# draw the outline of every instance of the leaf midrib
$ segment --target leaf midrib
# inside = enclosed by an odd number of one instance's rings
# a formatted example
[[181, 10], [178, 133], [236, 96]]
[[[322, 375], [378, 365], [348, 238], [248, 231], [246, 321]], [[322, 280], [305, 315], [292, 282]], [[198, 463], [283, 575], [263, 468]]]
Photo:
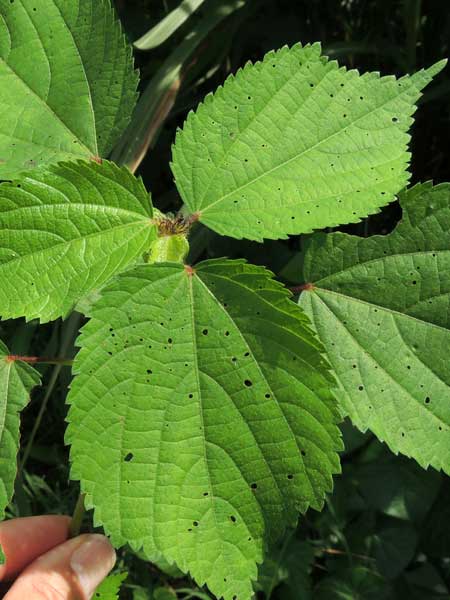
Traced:
[[[226, 316], [236, 329], [242, 341], [248, 349], [255, 365], [272, 396], [280, 410], [280, 414], [285, 422], [286, 426], [290, 432], [295, 445], [298, 447], [297, 438], [284, 412], [278, 399], [260, 366], [248, 341], [231, 315], [219, 301], [203, 280], [198, 276], [196, 277], [220, 309]], [[254, 438], [257, 445], [260, 450], [261, 456], [267, 465], [282, 500], [284, 497], [283, 491], [280, 487], [277, 479], [273, 472], [270, 464], [267, 460], [256, 439]], [[315, 490], [310, 478], [308, 470], [302, 458], [300, 458], [305, 478], [309, 482], [311, 490], [311, 495], [315, 497]], [[254, 291], [239, 283], [237, 284], [254, 293]], [[252, 438], [254, 435], [250, 427]], [[238, 282], [232, 281], [233, 285]], [[240, 410], [237, 411], [241, 414]]]
[[[359, 122], [361, 120], [381, 109], [391, 102], [401, 97], [406, 91], [410, 89], [411, 85], [403, 87], [401, 92], [395, 96], [387, 100], [349, 123], [344, 127], [341, 128], [310, 146], [294, 156], [268, 170], [222, 196], [206, 207], [201, 209], [201, 213], [205, 215], [208, 210], [228, 197], [237, 193], [277, 170], [282, 168], [312, 151], [322, 144], [327, 142], [340, 133]], [[402, 129], [398, 128], [405, 137], [405, 141], [403, 147], [405, 148], [410, 135]], [[413, 76], [407, 79], [409, 83], [414, 83]]]
[[[70, 128], [47, 102], [42, 98], [38, 94], [24, 79], [22, 79], [12, 66], [1, 56], [0, 61], [13, 75], [19, 83], [31, 93], [31, 95], [37, 99], [39, 104], [57, 120], [68, 133], [71, 138], [75, 137], [80, 147], [85, 150], [85, 154], [97, 156], [98, 152], [95, 124], [95, 115], [93, 109], [92, 96], [86, 73], [78, 48], [71, 31], [64, 19], [58, 6], [53, 3], [60, 15], [63, 22], [73, 41], [74, 46], [77, 51], [80, 62], [81, 69], [84, 75], [89, 93], [89, 101], [91, 106], [93, 127], [94, 127], [94, 149], [90, 149]], [[40, 39], [39, 33], [24, 4], [23, 8], [39, 39]], [[12, 40], [11, 34], [9, 31], [8, 23], [4, 20], [5, 25]], [[49, 58], [43, 46], [43, 51], [50, 65]], [[53, 146], [41, 146], [51, 150]]]
[[[428, 417], [430, 416], [440, 424], [444, 425], [447, 430], [448, 424], [434, 413], [426, 409], [422, 403], [390, 373], [386, 369], [380, 362], [371, 355], [367, 349], [363, 347], [341, 320], [328, 305], [323, 298], [319, 297], [322, 303], [333, 316], [333, 317], [345, 330], [350, 338], [351, 337], [364, 354], [368, 356], [373, 362], [380, 366], [381, 369], [392, 382], [406, 392], [407, 396], [413, 399], [415, 403], [419, 405], [422, 410]], [[424, 365], [435, 377], [445, 385], [447, 383], [441, 379], [437, 374], [432, 371], [428, 365]], [[346, 386], [343, 386], [350, 398], [351, 396], [347, 390]], [[342, 380], [337, 372], [336, 375], [342, 382]], [[408, 345], [404, 342], [405, 346]]]
[[[151, 221], [150, 216], [135, 212], [135, 211], [122, 208], [118, 206], [113, 208], [109, 205], [93, 204], [89, 204], [81, 202], [72, 202], [69, 200], [66, 202], [59, 202], [45, 203], [37, 205], [17, 206], [7, 210], [0, 208], [0, 216], [17, 211], [24, 211], [28, 212], [35, 209], [40, 212], [44, 209], [51, 209], [55, 207], [62, 207], [66, 208], [75, 207], [80, 207], [89, 209], [93, 208], [100, 212], [106, 213], [110, 212], [115, 215], [120, 214], [133, 216], [139, 218], [132, 222], [136, 223], [145, 218]], [[1, 187], [0, 185], [0, 202], [1, 200]], [[26, 189], [22, 191], [28, 193]], [[37, 198], [37, 197], [30, 193], [33, 197]], [[106, 210], [101, 211], [102, 208]]]
[[[15, 257], [10, 260], [0, 263], [0, 273], [4, 266], [30, 257], [39, 253], [44, 253], [49, 252], [61, 246], [69, 246], [76, 242], [78, 242], [93, 238], [97, 236], [100, 237], [108, 234], [111, 232], [137, 225], [140, 221], [130, 223], [122, 224], [116, 227], [112, 227], [106, 230], [103, 230], [89, 234], [85, 236], [74, 238], [70, 240], [55, 244], [47, 248], [36, 250], [35, 252], [31, 252]], [[141, 224], [146, 224], [147, 228], [149, 221], [151, 225], [151, 220], [143, 220]]]
[[89, 103], [91, 112], [91, 119], [93, 131], [93, 136], [95, 156], [98, 156], [98, 142], [97, 135], [96, 118], [93, 103], [92, 92], [90, 84], [84, 65], [79, 48], [72, 31], [65, 20], [58, 4], [54, 2], [55, 7], [60, 15], [61, 19], [66, 27], [69, 34], [72, 39], [74, 48], [75, 48], [79, 59], [79, 63], [83, 74], [88, 92]]
[[[442, 326], [436, 324], [405, 313], [403, 313], [395, 309], [388, 308], [380, 304], [363, 300], [356, 297], [325, 288], [316, 287], [316, 291], [320, 294], [322, 292], [338, 296], [357, 303], [363, 304], [367, 306], [375, 307], [380, 310], [395, 314], [401, 318], [409, 319], [428, 327], [433, 327], [450, 335], [450, 330]], [[314, 290], [310, 292], [301, 292], [304, 293], [315, 293]]]
[[[79, 138], [58, 115], [25, 81], [21, 79], [17, 73], [14, 70], [4, 59], [0, 57], [0, 62], [4, 64], [16, 78], [18, 82], [22, 84], [34, 97], [38, 99], [40, 105], [42, 105], [45, 109], [48, 112], [60, 123], [70, 136], [72, 142], [74, 137], [81, 148], [85, 150], [85, 152], [88, 156], [95, 155], [95, 152], [87, 147]], [[52, 150], [55, 148], [52, 146], [47, 146], [40, 144], [43, 147]]]
[[[223, 156], [215, 167], [216, 174], [219, 169], [225, 162], [229, 154], [239, 141], [239, 136], [243, 134], [248, 131], [257, 118], [261, 116], [265, 111], [270, 110], [270, 106], [291, 82], [294, 76], [291, 76], [278, 88], [273, 96], [269, 100], [260, 110], [256, 112], [243, 129], [239, 130], [239, 135], [235, 137], [235, 138], [227, 149]], [[198, 211], [202, 209], [204, 201], [207, 196], [214, 178], [213, 177], [199, 201]], [[325, 72], [318, 83], [321, 83], [323, 79], [327, 76], [329, 72], [337, 69], [331, 69]], [[320, 62], [321, 54], [314, 56], [314, 62], [316, 63]], [[313, 94], [313, 90], [307, 90], [310, 92], [305, 100], [306, 101]], [[304, 70], [302, 69], [295, 74], [297, 75]], [[264, 68], [264, 61], [260, 66]], [[301, 49], [303, 50], [309, 46], [307, 46]], [[310, 62], [313, 62], [310, 57]]]
[[[450, 249], [431, 249], [429, 250], [421, 250], [406, 252], [393, 252], [388, 255], [377, 256], [377, 257], [359, 262], [329, 274], [319, 279], [315, 280], [312, 279], [304, 283], [310, 283], [314, 285], [314, 287], [339, 294], [340, 293], [325, 286], [330, 283], [333, 284], [333, 278], [343, 273], [347, 273], [357, 269], [368, 265], [386, 261], [392, 258], [412, 256], [436, 255], [446, 253], [450, 253]], [[395, 309], [388, 308], [381, 305], [377, 305], [387, 310], [391, 310], [400, 314], [404, 314], [399, 311], [395, 311]], [[358, 299], [355, 297], [341, 292], [342, 295], [351, 298]], [[383, 238], [383, 236], [376, 235], [369, 239]], [[420, 272], [417, 277], [421, 277]], [[359, 299], [364, 302], [370, 303], [369, 302]], [[428, 296], [425, 300], [429, 298]]]

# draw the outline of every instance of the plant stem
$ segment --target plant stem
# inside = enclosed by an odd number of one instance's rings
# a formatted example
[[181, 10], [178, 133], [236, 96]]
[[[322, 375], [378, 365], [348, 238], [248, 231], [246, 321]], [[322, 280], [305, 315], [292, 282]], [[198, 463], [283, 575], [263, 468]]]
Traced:
[[[61, 362], [56, 362], [53, 370], [42, 402], [21, 460], [19, 465], [18, 474], [18, 478], [20, 478], [24, 469], [44, 414], [50, 397], [56, 384], [60, 372], [62, 368], [66, 363], [64, 358]], [[80, 323], [81, 315], [77, 313], [72, 313], [68, 319], [64, 324], [60, 352], [60, 358], [65, 356], [69, 347], [72, 343]]]
[[289, 292], [290, 290], [293, 295], [299, 295], [301, 292], [306, 291], [310, 291], [314, 290], [314, 285], [310, 283], [306, 283], [297, 286], [289, 287]]
[[80, 532], [83, 520], [85, 513], [85, 506], [84, 504], [85, 494], [81, 493], [78, 497], [76, 505], [74, 511], [69, 531], [69, 537], [72, 538], [78, 536]]
[[16, 361], [20, 361], [25, 362], [29, 364], [37, 364], [35, 363], [43, 364], [56, 365], [69, 366], [73, 364], [73, 359], [61, 358], [40, 357], [34, 356], [10, 355], [7, 357], [7, 361], [11, 362]]

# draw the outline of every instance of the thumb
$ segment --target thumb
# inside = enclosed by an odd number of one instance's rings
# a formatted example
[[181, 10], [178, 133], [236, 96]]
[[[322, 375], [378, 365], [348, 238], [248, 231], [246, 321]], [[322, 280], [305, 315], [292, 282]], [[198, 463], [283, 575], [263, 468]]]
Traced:
[[114, 565], [116, 559], [114, 550], [105, 536], [94, 534], [78, 536], [54, 548], [31, 563], [20, 575], [3, 600], [22, 600], [26, 599], [41, 600], [90, 600], [96, 588], [106, 576]]

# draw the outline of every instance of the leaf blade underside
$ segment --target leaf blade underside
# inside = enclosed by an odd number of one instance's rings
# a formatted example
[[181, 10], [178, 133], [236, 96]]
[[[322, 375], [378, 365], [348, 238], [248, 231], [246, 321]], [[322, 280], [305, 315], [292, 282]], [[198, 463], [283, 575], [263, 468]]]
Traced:
[[39, 318], [43, 322], [67, 315], [78, 301], [105, 283], [116, 273], [136, 261], [156, 236], [156, 227], [152, 220], [152, 208], [150, 199], [141, 182], [126, 169], [104, 161], [101, 165], [91, 162], [78, 161], [69, 163], [61, 163], [31, 172], [19, 184], [7, 183], [0, 184], [0, 278], [2, 282], [0, 289], [0, 315], [4, 319], [24, 316], [28, 319]]
[[44, 164], [79, 158], [106, 157], [129, 122], [136, 100], [137, 74], [134, 70], [131, 48], [127, 44], [120, 25], [108, 0], [73, 0], [69, 2], [62, 0], [0, 0], [0, 179], [12, 179], [22, 172]]
[[340, 384], [339, 398], [343, 410], [362, 431], [370, 429], [394, 451], [413, 457], [423, 467], [432, 466], [450, 474], [450, 370], [448, 366], [450, 347], [450, 184], [441, 184], [434, 187], [429, 183], [416, 186], [401, 195], [403, 218], [392, 234], [364, 239], [339, 233], [325, 236], [318, 234], [308, 243], [304, 258], [303, 277], [315, 287], [301, 294], [300, 303], [310, 317], [334, 368]]
[[359, 74], [356, 70], [348, 71], [322, 56], [319, 44], [303, 46], [299, 45], [266, 54], [263, 61], [253, 65], [249, 63], [212, 95], [208, 95], [195, 113], [191, 111], [174, 144], [172, 168], [180, 194], [192, 213], [197, 213], [201, 222], [223, 235], [256, 240], [281, 238], [322, 228], [360, 220], [394, 199], [394, 195], [408, 183], [408, 131], [420, 92], [445, 65], [443, 61], [410, 77], [380, 77], [378, 73]]
[[337, 415], [330, 387], [334, 384], [305, 318], [265, 270], [239, 261], [206, 261], [193, 271], [174, 264], [147, 265], [122, 274], [103, 293], [79, 339], [80, 351], [75, 364], [76, 375], [69, 397], [67, 441], [71, 443], [72, 477], [80, 480], [89, 505], [95, 506], [95, 516], [118, 545], [128, 542], [135, 547], [143, 547], [148, 556], [161, 555], [192, 575], [201, 586], [205, 582], [219, 598], [249, 600], [266, 540], [280, 535], [285, 526], [296, 522], [299, 509], [304, 512], [309, 505], [319, 509], [339, 467], [340, 438], [336, 423]]
[[19, 447], [20, 425], [19, 414], [28, 405], [31, 390], [40, 383], [40, 376], [35, 370], [25, 363], [8, 359], [9, 352], [6, 346], [0, 340], [0, 520], [4, 519], [4, 512], [12, 498], [17, 468], [17, 454]]

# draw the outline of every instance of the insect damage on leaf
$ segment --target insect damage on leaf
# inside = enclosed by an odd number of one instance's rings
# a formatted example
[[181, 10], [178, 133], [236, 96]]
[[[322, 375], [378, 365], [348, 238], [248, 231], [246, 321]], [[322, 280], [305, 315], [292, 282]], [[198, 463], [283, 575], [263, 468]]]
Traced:
[[67, 441], [71, 444], [72, 476], [80, 480], [90, 505], [95, 506], [96, 516], [116, 544], [130, 543], [150, 555], [160, 554], [192, 575], [200, 585], [206, 582], [216, 597], [249, 599], [251, 595], [251, 581], [255, 578], [265, 542], [280, 535], [285, 526], [295, 524], [299, 510], [304, 513], [309, 506], [321, 509], [326, 491], [331, 491], [332, 475], [340, 470], [337, 452], [341, 447], [335, 401], [329, 387], [334, 383], [304, 314], [288, 299], [288, 293], [263, 270], [240, 261], [215, 260], [201, 263], [194, 268], [173, 264], [146, 265], [124, 273], [104, 291], [77, 343], [81, 348], [75, 364], [76, 375], [69, 397], [70, 408]]

